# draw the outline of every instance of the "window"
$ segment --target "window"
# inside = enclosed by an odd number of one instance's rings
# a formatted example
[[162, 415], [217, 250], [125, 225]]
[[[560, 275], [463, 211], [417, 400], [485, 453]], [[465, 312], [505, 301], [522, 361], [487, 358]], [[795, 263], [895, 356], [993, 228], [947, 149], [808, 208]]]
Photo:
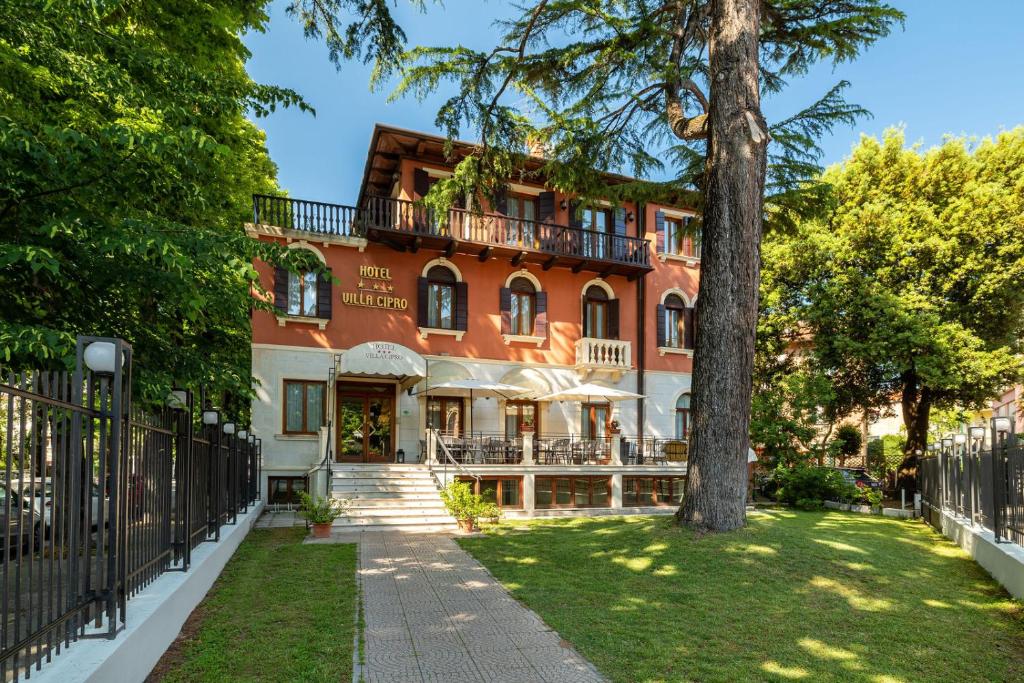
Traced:
[[685, 485], [685, 477], [623, 477], [623, 507], [637, 507], [663, 505], [677, 506], [681, 503]]
[[686, 307], [683, 301], [678, 295], [672, 294], [667, 297], [664, 304], [665, 330], [664, 347], [683, 349], [685, 342], [685, 329]]
[[456, 277], [451, 270], [442, 266], [433, 266], [427, 273], [428, 288], [427, 307], [427, 326], [439, 329], [454, 329], [456, 301]]
[[427, 427], [437, 430], [445, 434], [458, 436], [463, 433], [462, 427], [463, 399], [452, 397], [429, 397], [427, 401]]
[[305, 477], [289, 476], [281, 477], [268, 477], [268, 503], [280, 505], [298, 505], [300, 502], [300, 494], [306, 491], [307, 485]]
[[517, 277], [510, 282], [511, 296], [511, 335], [533, 335], [537, 310], [536, 301], [536, 289], [531, 281], [522, 277]]
[[478, 480], [468, 477], [460, 477], [460, 480], [471, 484], [474, 493], [481, 495], [486, 502], [496, 503], [500, 508], [522, 508], [522, 477], [482, 478]]
[[581, 428], [583, 439], [598, 439], [606, 437], [609, 431], [611, 411], [610, 404], [604, 403], [583, 403], [582, 407]]
[[538, 414], [536, 402], [526, 401], [516, 401], [508, 400], [505, 405], [505, 431], [506, 437], [520, 437], [522, 434], [522, 428], [524, 424], [532, 424], [538, 436], [540, 432], [538, 421]]
[[588, 256], [594, 258], [607, 258], [609, 251], [608, 246], [609, 238], [603, 236], [612, 232], [613, 226], [611, 211], [604, 209], [583, 209], [581, 226], [584, 230], [584, 253]]
[[664, 253], [693, 258], [701, 258], [701, 233], [700, 228], [690, 228], [693, 217], [674, 218], [664, 217], [663, 234], [659, 235], [659, 242], [663, 244]]
[[315, 434], [324, 423], [325, 401], [324, 383], [316, 381], [290, 380], [284, 380], [284, 432], [290, 434]]
[[610, 507], [610, 477], [537, 477], [535, 483], [535, 507], [539, 509], [561, 507], [583, 508], [588, 507]]
[[677, 400], [675, 410], [675, 434], [677, 439], [686, 439], [689, 431], [690, 423], [690, 399], [691, 397], [689, 393], [684, 393]]
[[603, 339], [608, 338], [609, 328], [609, 298], [607, 293], [601, 286], [591, 285], [586, 291], [584, 298], [584, 337]]
[[505, 214], [509, 217], [524, 219], [523, 221], [512, 220], [507, 222], [506, 242], [510, 244], [516, 244], [529, 247], [534, 246], [535, 238], [535, 232], [533, 222], [537, 214], [535, 201], [533, 197], [518, 195], [509, 195], [506, 200]]
[[297, 315], [313, 317], [317, 316], [317, 273], [307, 272], [300, 273], [288, 272], [287, 311], [288, 315]]

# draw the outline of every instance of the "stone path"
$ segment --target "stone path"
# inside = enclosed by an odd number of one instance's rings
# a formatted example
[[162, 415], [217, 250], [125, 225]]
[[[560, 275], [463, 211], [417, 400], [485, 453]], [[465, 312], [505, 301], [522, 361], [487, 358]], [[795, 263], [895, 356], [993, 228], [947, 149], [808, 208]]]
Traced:
[[605, 680], [592, 665], [572, 649], [534, 613], [519, 603], [475, 560], [448, 537], [439, 535], [413, 535], [390, 532], [360, 534], [359, 569], [365, 624], [365, 662], [353, 678], [367, 683], [480, 682], [596, 682]]

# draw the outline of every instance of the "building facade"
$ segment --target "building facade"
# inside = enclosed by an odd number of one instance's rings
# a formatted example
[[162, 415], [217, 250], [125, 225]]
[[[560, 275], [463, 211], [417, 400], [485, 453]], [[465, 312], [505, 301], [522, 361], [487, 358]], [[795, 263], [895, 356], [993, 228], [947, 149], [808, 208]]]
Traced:
[[[308, 476], [320, 466], [429, 461], [452, 466], [459, 476], [471, 475], [510, 512], [537, 514], [544, 509], [625, 508], [676, 504], [681, 496], [685, 465], [693, 339], [693, 318], [700, 268], [700, 238], [686, 227], [694, 213], [681, 206], [610, 202], [579, 210], [573, 199], [536, 182], [512, 182], [507, 195], [481, 215], [454, 207], [443, 220], [418, 203], [433, 183], [453, 171], [443, 154], [443, 138], [380, 125], [373, 132], [357, 204], [353, 207], [285, 198], [255, 197], [250, 236], [313, 252], [338, 281], [258, 265], [262, 282], [274, 298], [274, 312], [253, 311], [253, 374], [258, 382], [251, 427], [263, 438], [265, 488], [272, 502], [281, 502], [309, 484]], [[584, 385], [596, 385], [595, 394], [563, 400], [545, 398]], [[608, 174], [609, 185], [627, 180]], [[640, 396], [622, 399], [615, 390]]]

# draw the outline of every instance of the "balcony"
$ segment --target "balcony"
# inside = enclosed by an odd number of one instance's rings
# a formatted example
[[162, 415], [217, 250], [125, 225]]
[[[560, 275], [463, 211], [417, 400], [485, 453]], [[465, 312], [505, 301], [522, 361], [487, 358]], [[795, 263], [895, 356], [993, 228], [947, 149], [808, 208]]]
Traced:
[[571, 268], [573, 272], [595, 272], [602, 276], [621, 275], [633, 280], [651, 270], [649, 241], [634, 237], [610, 234], [550, 223], [508, 217], [498, 214], [481, 214], [458, 208], [449, 209], [445, 222], [431, 209], [411, 201], [373, 196], [365, 198], [362, 208], [281, 197], [255, 195], [254, 200], [254, 223], [330, 237], [359, 238], [386, 245], [398, 251], [415, 253], [421, 249], [443, 252], [448, 257], [458, 254], [473, 255], [484, 261], [490, 258], [508, 259], [513, 266], [528, 263], [540, 264], [545, 270], [555, 267]]
[[631, 368], [631, 342], [627, 341], [583, 337], [576, 341], [576, 362], [575, 367], [577, 371], [592, 373], [597, 372], [603, 372], [618, 376], [627, 371]]

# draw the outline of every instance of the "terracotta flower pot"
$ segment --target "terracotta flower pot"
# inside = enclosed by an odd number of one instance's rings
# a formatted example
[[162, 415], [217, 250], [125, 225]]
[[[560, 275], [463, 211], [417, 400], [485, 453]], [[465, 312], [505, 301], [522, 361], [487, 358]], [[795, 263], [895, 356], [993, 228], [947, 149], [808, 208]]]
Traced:
[[323, 539], [330, 538], [332, 526], [332, 523], [312, 523], [313, 537]]
[[476, 528], [473, 519], [464, 518], [462, 519], [457, 519], [457, 524], [460, 531], [467, 532], [472, 532], [476, 530]]

